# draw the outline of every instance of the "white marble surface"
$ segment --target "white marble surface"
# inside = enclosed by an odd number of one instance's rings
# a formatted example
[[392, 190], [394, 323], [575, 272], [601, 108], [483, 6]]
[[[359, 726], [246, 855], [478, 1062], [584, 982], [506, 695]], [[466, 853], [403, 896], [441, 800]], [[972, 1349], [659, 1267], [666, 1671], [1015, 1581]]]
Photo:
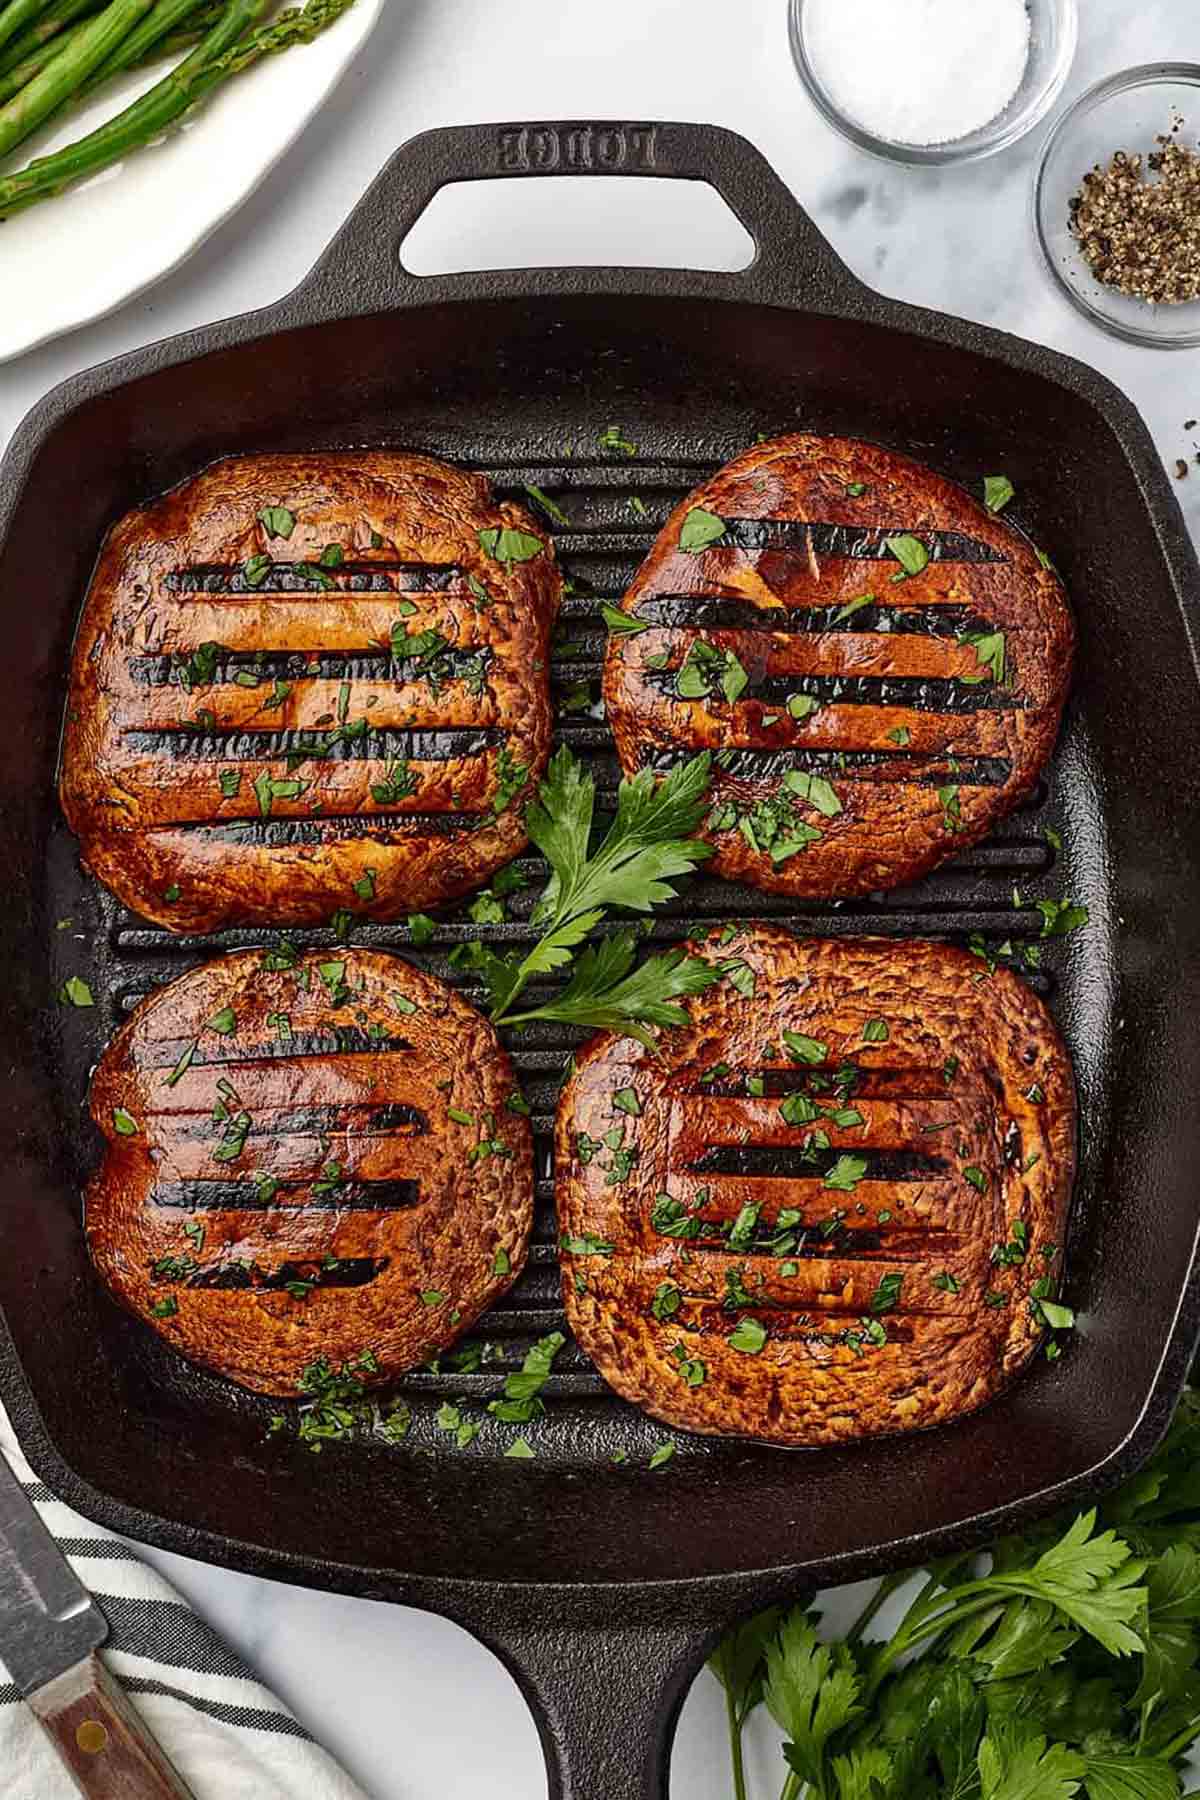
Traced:
[[[742, 130], [758, 142], [854, 269], [882, 291], [1005, 327], [1097, 364], [1139, 404], [1168, 463], [1189, 455], [1192, 474], [1178, 489], [1193, 530], [1200, 537], [1200, 467], [1183, 420], [1200, 416], [1200, 352], [1170, 354], [1121, 346], [1087, 326], [1048, 285], [1033, 255], [1029, 192], [1036, 141], [1000, 159], [960, 171], [911, 173], [872, 161], [840, 140], [813, 115], [793, 75], [787, 48], [784, 0], [612, 0], [604, 8], [561, 0], [390, 0], [367, 53], [329, 108], [246, 208], [170, 280], [114, 317], [0, 369], [0, 445], [32, 402], [65, 375], [159, 336], [275, 299], [302, 275], [390, 151], [411, 133], [434, 124], [517, 117], [655, 117], [710, 120]], [[493, 1800], [537, 1800], [546, 1786], [534, 1728], [506, 1672], [454, 1627], [411, 1611], [307, 1593], [148, 1553], [344, 1761], [374, 1800], [449, 1800], [475, 1793]], [[651, 200], [575, 201], [569, 210], [520, 183], [498, 205], [492, 191], [463, 189], [427, 223], [421, 252], [444, 266], [584, 260], [689, 261], [702, 253], [718, 267], [739, 263], [739, 236], [696, 199], [665, 210]], [[1193, 0], [1081, 0], [1083, 40], [1068, 94], [1121, 67], [1158, 58], [1200, 60], [1200, 15]], [[676, 1800], [727, 1800], [729, 1791], [715, 1687], [702, 1679], [685, 1708], [671, 1781]], [[753, 1755], [765, 1795], [779, 1788], [764, 1740]]]

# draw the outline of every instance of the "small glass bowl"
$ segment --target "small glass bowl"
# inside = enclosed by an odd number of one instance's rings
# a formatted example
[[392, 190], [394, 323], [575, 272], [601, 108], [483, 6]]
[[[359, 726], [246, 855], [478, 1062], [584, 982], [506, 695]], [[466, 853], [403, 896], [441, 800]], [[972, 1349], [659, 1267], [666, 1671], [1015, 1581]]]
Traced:
[[1133, 68], [1096, 84], [1066, 111], [1046, 139], [1036, 177], [1035, 212], [1038, 238], [1047, 269], [1058, 287], [1088, 319], [1113, 335], [1136, 344], [1164, 348], [1186, 348], [1200, 346], [1200, 300], [1156, 307], [1103, 284], [1093, 274], [1070, 230], [1070, 201], [1079, 191], [1083, 176], [1097, 164], [1106, 165], [1116, 150], [1147, 154], [1154, 150], [1156, 136], [1168, 133], [1178, 116], [1186, 122], [1180, 137], [1194, 148], [1200, 143], [1200, 64], [1150, 64]]
[[1074, 60], [1078, 35], [1077, 0], [1025, 0], [1031, 19], [1030, 52], [1022, 84], [1007, 107], [986, 125], [963, 137], [936, 145], [915, 145], [875, 136], [840, 110], [812, 61], [806, 21], [810, 0], [789, 0], [789, 28], [794, 61], [808, 93], [827, 121], [845, 137], [874, 156], [909, 165], [947, 165], [983, 159], [1014, 144], [1044, 118], [1060, 94]]

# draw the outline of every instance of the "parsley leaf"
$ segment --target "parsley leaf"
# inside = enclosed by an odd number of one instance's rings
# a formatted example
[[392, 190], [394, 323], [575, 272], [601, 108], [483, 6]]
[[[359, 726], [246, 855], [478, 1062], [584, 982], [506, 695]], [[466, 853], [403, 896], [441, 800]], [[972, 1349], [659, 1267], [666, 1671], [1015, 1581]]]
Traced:
[[1004, 475], [989, 475], [984, 478], [984, 498], [987, 509], [994, 514], [1000, 512], [1014, 497], [1015, 489], [1010, 479]]
[[929, 551], [923, 542], [911, 534], [903, 533], [887, 537], [884, 541], [885, 546], [902, 566], [903, 575], [892, 579], [901, 579], [918, 575], [926, 568], [930, 560]]
[[726, 520], [703, 508], [696, 507], [691, 509], [684, 519], [679, 536], [679, 548], [686, 553], [697, 554], [724, 536], [726, 529]]
[[270, 538], [291, 539], [297, 522], [294, 515], [285, 505], [265, 506], [259, 513], [259, 520], [265, 528]]
[[494, 527], [478, 531], [478, 541], [484, 553], [505, 566], [532, 560], [546, 549], [542, 539], [531, 534], [511, 527]]

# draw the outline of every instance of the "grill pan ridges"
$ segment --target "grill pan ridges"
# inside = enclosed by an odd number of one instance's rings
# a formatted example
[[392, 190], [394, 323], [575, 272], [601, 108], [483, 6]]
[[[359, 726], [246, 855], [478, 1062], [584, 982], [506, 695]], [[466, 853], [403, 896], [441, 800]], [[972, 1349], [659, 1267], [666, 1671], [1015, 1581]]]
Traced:
[[[470, 127], [426, 135], [400, 152], [308, 280], [282, 303], [81, 375], [41, 403], [13, 441], [0, 474], [0, 581], [38, 603], [9, 608], [10, 740], [0, 775], [0, 853], [12, 874], [0, 926], [8, 1042], [22, 1046], [0, 1103], [11, 1149], [1, 1298], [8, 1324], [0, 1386], [29, 1458], [63, 1498], [128, 1534], [266, 1574], [427, 1606], [460, 1621], [503, 1656], [535, 1707], [556, 1795], [588, 1800], [661, 1798], [673, 1713], [706, 1648], [733, 1616], [803, 1590], [972, 1542], [1122, 1478], [1148, 1454], [1167, 1422], [1200, 1318], [1195, 1261], [1200, 946], [1194, 901], [1200, 878], [1195, 602], [1200, 573], [1155, 449], [1131, 405], [1101, 376], [1047, 350], [872, 296], [844, 269], [759, 155], [739, 137], [703, 126], [579, 123]], [[659, 942], [727, 910], [835, 933], [988, 932], [996, 944], [1022, 923], [1001, 898], [1010, 884], [1088, 900], [1094, 925], [1047, 958], [1048, 989], [1078, 1062], [1085, 1125], [1069, 1297], [1097, 1308], [1083, 1346], [962, 1427], [859, 1451], [786, 1455], [733, 1444], [685, 1448], [659, 1476], [581, 1459], [598, 1433], [639, 1453], [661, 1435], [594, 1393], [556, 1395], [538, 1464], [472, 1466], [470, 1457], [342, 1453], [320, 1465], [262, 1444], [259, 1413], [141, 1349], [142, 1335], [99, 1300], [78, 1246], [78, 1177], [96, 1148], [73, 1123], [87, 1071], [117, 1011], [46, 1013], [52, 966], [79, 970], [84, 953], [54, 921], [72, 913], [100, 993], [118, 997], [177, 972], [181, 958], [80, 880], [52, 799], [53, 757], [71, 624], [105, 523], [224, 452], [391, 442], [540, 486], [560, 500], [583, 475], [605, 490], [635, 484], [649, 508], [640, 542], [606, 513], [556, 535], [563, 558], [602, 592], [629, 574], [672, 498], [748, 441], [799, 427], [872, 437], [964, 480], [1007, 466], [1021, 489], [1019, 516], [1060, 560], [1082, 618], [1081, 677], [1048, 787], [1002, 834], [908, 892], [852, 908], [797, 906], [699, 881], [653, 929]], [[712, 181], [753, 233], [760, 253], [748, 272], [544, 270], [416, 280], [396, 260], [403, 234], [447, 180], [548, 174], [650, 174]], [[640, 446], [638, 459], [561, 457], [564, 418], [580, 447], [617, 421]], [[541, 1119], [563, 1046], [530, 1034], [525, 1071]], [[470, 928], [449, 922], [415, 959], [436, 971]], [[1063, 834], [1068, 865], [1046, 885], [1045, 817]], [[362, 946], [409, 949], [403, 928], [369, 927]], [[264, 934], [234, 932], [190, 944], [194, 959]], [[571, 720], [576, 748], [606, 750], [604, 727]]]

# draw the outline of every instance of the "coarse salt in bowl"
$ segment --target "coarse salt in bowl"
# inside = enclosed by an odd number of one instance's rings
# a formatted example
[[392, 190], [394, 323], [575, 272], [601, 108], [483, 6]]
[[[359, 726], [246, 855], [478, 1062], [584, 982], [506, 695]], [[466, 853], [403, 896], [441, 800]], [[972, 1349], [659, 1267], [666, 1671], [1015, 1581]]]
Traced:
[[860, 147], [877, 156], [914, 165], [962, 162], [984, 158], [1018, 141], [1047, 114], [1062, 89], [1074, 59], [1078, 29], [1077, 0], [790, 0], [790, 35], [797, 68], [812, 99], [830, 124]]

